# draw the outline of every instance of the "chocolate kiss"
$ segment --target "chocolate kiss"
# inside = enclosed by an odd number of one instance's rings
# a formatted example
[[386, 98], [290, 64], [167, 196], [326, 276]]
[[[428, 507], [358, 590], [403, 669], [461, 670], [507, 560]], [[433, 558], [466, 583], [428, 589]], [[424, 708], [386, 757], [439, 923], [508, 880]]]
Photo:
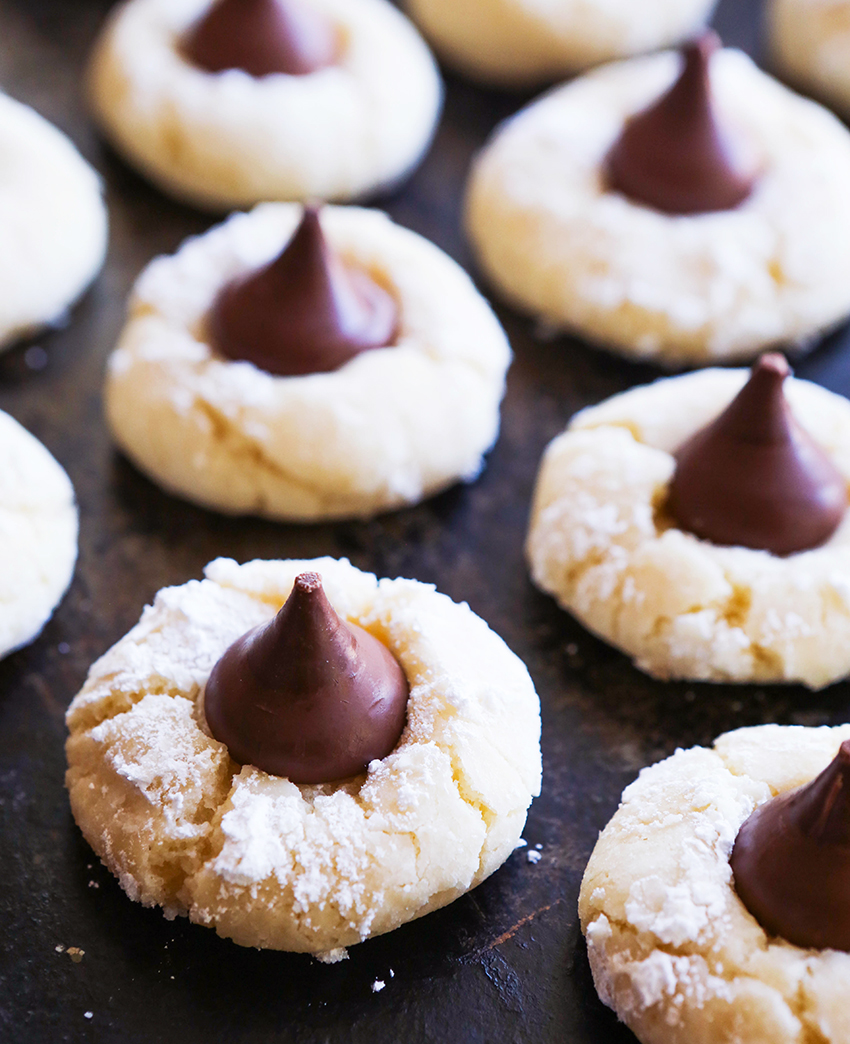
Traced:
[[843, 517], [847, 503], [847, 483], [824, 452], [796, 422], [784, 396], [782, 384], [790, 371], [786, 360], [777, 352], [762, 356], [745, 386], [722, 414], [686, 442], [676, 453], [676, 469], [671, 483], [668, 507], [682, 528], [718, 545], [738, 545], [785, 555], [819, 546], [831, 536]]
[[605, 165], [609, 187], [644, 205], [672, 214], [689, 214], [732, 209], [749, 196], [755, 179], [754, 172], [744, 169], [734, 156], [729, 143], [713, 112], [709, 74], [709, 59], [720, 42], [715, 33], [708, 32], [683, 48], [684, 66], [679, 77], [670, 89], [653, 105], [631, 118], [606, 158]]
[[205, 691], [205, 714], [212, 736], [226, 744], [234, 760], [299, 783], [326, 783], [360, 773], [372, 760], [383, 758], [393, 750], [404, 727], [409, 689], [403, 670], [387, 647], [363, 629], [340, 619], [326, 598], [319, 574], [306, 572], [297, 577], [290, 596], [273, 620], [248, 632], [230, 646], [212, 670]]
[[395, 340], [399, 314], [394, 299], [363, 271], [345, 265], [329, 250], [322, 233], [316, 208], [308, 207], [296, 232], [281, 254], [267, 265], [226, 285], [215, 299], [207, 320], [212, 345], [230, 359], [250, 361], [265, 371], [279, 375], [298, 375], [336, 370], [361, 351], [389, 345]]
[[846, 740], [829, 766], [813, 782], [774, 798], [757, 808], [739, 830], [730, 860], [737, 893], [754, 918], [769, 932], [801, 947], [828, 948], [850, 951], [850, 740]]
[[230, 69], [240, 69], [255, 77], [278, 73], [293, 75], [305, 75], [332, 64], [336, 58], [338, 46], [334, 28], [325, 18], [298, 0], [219, 0], [187, 32], [181, 42], [181, 51], [191, 63], [209, 72], [219, 72]]

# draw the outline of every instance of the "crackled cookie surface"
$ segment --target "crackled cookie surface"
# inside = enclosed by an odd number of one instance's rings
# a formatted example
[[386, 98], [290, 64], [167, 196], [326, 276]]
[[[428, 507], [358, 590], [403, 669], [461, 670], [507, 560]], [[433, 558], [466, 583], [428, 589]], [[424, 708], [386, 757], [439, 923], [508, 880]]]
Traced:
[[0, 238], [4, 246], [0, 265], [0, 349], [52, 322], [59, 321], [100, 269], [106, 252], [107, 218], [99, 178], [66, 137], [32, 109], [0, 93]]
[[372, 210], [325, 207], [320, 218], [327, 241], [343, 260], [364, 270], [394, 298], [399, 311], [398, 332], [392, 345], [363, 352], [333, 372], [294, 377], [273, 376], [250, 363], [228, 360], [211, 349], [204, 322], [216, 295], [228, 281], [272, 259], [292, 235], [302, 215], [295, 204], [265, 204], [184, 245], [175, 256], [155, 260], [142, 275], [131, 299], [129, 320], [107, 370], [106, 405], [112, 433], [128, 456], [166, 489], [218, 510], [294, 520], [366, 516], [417, 501], [461, 479], [475, 478], [499, 428], [499, 406], [511, 352], [497, 319], [461, 268], [433, 245]]
[[[707, 370], [634, 389], [580, 412], [546, 450], [537, 481], [526, 548], [534, 581], [592, 630], [634, 658], [636, 665], [656, 677], [728, 681], [798, 681], [814, 689], [846, 676], [850, 668], [850, 519], [847, 513], [831, 537], [819, 547], [783, 557], [745, 547], [722, 547], [683, 531], [665, 509], [677, 451], [688, 438], [719, 415], [741, 389], [749, 375], [744, 370]], [[784, 391], [794, 417], [831, 459], [840, 474], [850, 483], [850, 404], [843, 398], [808, 382], [788, 378]]]
[[801, 89], [810, 91], [845, 114], [850, 112], [850, 4], [845, 0], [773, 0], [767, 7], [768, 28], [771, 57], [782, 74]]
[[850, 174], [850, 135], [828, 111], [795, 95], [756, 68], [743, 53], [723, 49], [711, 59], [711, 87], [719, 120], [750, 155], [759, 173], [751, 195], [735, 209], [689, 215], [665, 214], [607, 189], [603, 164], [628, 119], [658, 98], [674, 82], [681, 60], [673, 52], [611, 64], [566, 85], [525, 109], [498, 131], [475, 165], [467, 195], [467, 225], [483, 269], [507, 299], [524, 310], [618, 352], [672, 366], [751, 357], [767, 345], [784, 342], [800, 344], [850, 312], [850, 202], [844, 189]]
[[[449, 903], [492, 873], [514, 849], [540, 781], [539, 705], [526, 668], [470, 609], [413, 580], [381, 580], [334, 559], [238, 564], [221, 558], [207, 566], [205, 580], [162, 590], [134, 629], [95, 664], [69, 710], [68, 783], [74, 815], [88, 841], [134, 900], [163, 907], [167, 916], [183, 914], [244, 945], [319, 953], [356, 943]], [[201, 696], [213, 666], [228, 646], [248, 629], [270, 620], [287, 598], [297, 574], [320, 572], [327, 596], [339, 614], [385, 643], [400, 663], [411, 687], [406, 726], [396, 749], [361, 775], [335, 784], [298, 785], [235, 761], [205, 728]]]
[[850, 955], [834, 950], [802, 949], [765, 932], [735, 893], [729, 859], [738, 831], [753, 809], [774, 796], [809, 782], [827, 766], [850, 733], [850, 726], [811, 728], [768, 725], [734, 731], [719, 737], [712, 750], [695, 746], [645, 770], [625, 791], [618, 811], [600, 836], [583, 878], [578, 908], [599, 997], [647, 1044], [757, 1044], [800, 1044], [811, 1039], [836, 1044], [850, 1037], [846, 992]]
[[0, 411], [0, 657], [36, 638], [70, 583], [76, 559], [78, 519], [73, 489], [66, 473], [40, 442], [8, 415]]
[[406, 7], [441, 54], [468, 75], [490, 84], [517, 87], [558, 79], [604, 61], [652, 50], [683, 40], [705, 23], [717, 0], [652, 0], [638, 5], [608, 0], [561, 0], [557, 2], [534, 0], [406, 0]]
[[271, 199], [352, 199], [395, 183], [416, 163], [429, 142], [441, 105], [441, 84], [432, 57], [411, 24], [387, 0], [300, 0], [330, 22], [341, 44], [334, 62], [304, 75], [273, 74], [255, 77], [237, 67], [213, 74], [188, 62], [180, 45], [185, 33], [211, 8], [211, 0], [132, 0], [115, 10], [95, 48], [90, 74], [90, 96], [100, 123], [117, 148], [164, 190], [199, 206], [225, 210]]

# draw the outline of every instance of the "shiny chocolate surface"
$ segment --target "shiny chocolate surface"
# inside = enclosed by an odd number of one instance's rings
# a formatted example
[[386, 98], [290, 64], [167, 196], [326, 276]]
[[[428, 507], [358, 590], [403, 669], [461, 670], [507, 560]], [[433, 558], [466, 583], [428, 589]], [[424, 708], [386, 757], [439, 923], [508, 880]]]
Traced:
[[237, 68], [257, 78], [273, 74], [307, 75], [332, 64], [337, 56], [338, 44], [336, 31], [330, 22], [303, 0], [217, 0], [186, 33], [181, 41], [181, 51], [191, 63], [208, 72], [216, 73]]
[[850, 740], [846, 740], [826, 769], [809, 784], [778, 796], [759, 806], [740, 828], [730, 859], [737, 893], [751, 913], [768, 932], [801, 947], [826, 948], [850, 951]]
[[227, 284], [215, 299], [206, 323], [212, 345], [229, 359], [249, 361], [271, 374], [291, 376], [333, 371], [362, 351], [390, 345], [395, 338], [399, 319], [396, 301], [363, 270], [343, 263], [330, 248], [321, 229], [319, 210], [308, 206], [298, 227], [280, 255], [270, 263]]
[[630, 119], [606, 159], [606, 172], [609, 188], [625, 195], [636, 202], [670, 214], [694, 214], [732, 209], [740, 204], [750, 195], [755, 179], [755, 171], [738, 156], [727, 131], [718, 118], [711, 96], [710, 69], [711, 55], [720, 43], [715, 33], [708, 32], [682, 49], [683, 67], [672, 87], [656, 102]]
[[795, 420], [782, 388], [790, 369], [782, 354], [772, 353], [761, 356], [744, 388], [717, 419], [690, 438], [676, 453], [676, 469], [671, 483], [668, 508], [681, 527], [714, 544], [741, 546], [786, 555], [820, 546], [831, 536], [843, 518], [847, 505], [847, 483], [827, 454]]
[[226, 744], [233, 759], [298, 783], [325, 783], [362, 773], [371, 760], [384, 758], [394, 749], [404, 727], [409, 689], [404, 673], [387, 646], [358, 626], [341, 620], [327, 599], [319, 573], [304, 573], [297, 577], [288, 600], [271, 621], [252, 630], [232, 644], [214, 667], [205, 689], [204, 710], [213, 737]]

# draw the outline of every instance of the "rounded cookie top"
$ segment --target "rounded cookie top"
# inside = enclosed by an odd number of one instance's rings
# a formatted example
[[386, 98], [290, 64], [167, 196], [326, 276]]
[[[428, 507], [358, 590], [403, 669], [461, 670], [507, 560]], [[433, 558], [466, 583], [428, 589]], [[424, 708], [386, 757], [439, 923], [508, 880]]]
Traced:
[[[162, 590], [136, 627], [92, 667], [87, 681], [69, 709], [68, 783], [74, 815], [87, 839], [132, 898], [188, 916], [243, 945], [321, 953], [382, 933], [450, 902], [492, 873], [514, 849], [540, 781], [539, 704], [525, 667], [470, 609], [413, 580], [378, 580], [343, 561], [320, 559], [311, 561], [254, 562], [241, 566], [227, 559], [209, 564], [204, 581]], [[201, 698], [210, 671], [227, 647], [248, 629], [271, 619], [286, 599], [296, 576], [307, 571], [320, 572], [328, 598], [339, 614], [385, 643], [400, 663], [410, 685], [407, 724], [396, 748], [362, 775], [332, 784], [300, 785], [231, 760], [226, 747], [207, 734]]]
[[738, 831], [755, 807], [814, 778], [830, 763], [842, 741], [850, 737], [850, 726], [811, 728], [770, 725], [735, 730], [718, 738], [713, 747], [684, 750], [645, 770], [624, 792], [619, 809], [600, 836], [583, 878], [578, 907], [599, 997], [645, 1042], [673, 1044], [746, 1044], [764, 1041], [790, 1044], [810, 1037], [838, 1044], [850, 1035], [846, 990], [850, 954], [831, 950], [802, 949], [765, 932], [735, 892], [729, 859]]
[[115, 146], [165, 191], [199, 206], [223, 210], [267, 200], [352, 199], [391, 185], [410, 171], [429, 143], [441, 106], [441, 85], [433, 58], [410, 22], [385, 0], [300, 0], [332, 23], [342, 44], [333, 63], [303, 75], [274, 74], [255, 77], [238, 68], [212, 73], [191, 64], [180, 49], [185, 32], [211, 8], [211, 0], [129, 0], [112, 15], [96, 45], [90, 71], [90, 94], [97, 117]]
[[850, 263], [850, 201], [844, 189], [850, 175], [850, 134], [827, 110], [797, 96], [760, 71], [740, 52], [722, 49], [711, 58], [711, 87], [719, 120], [751, 153], [760, 173], [750, 196], [734, 210], [675, 216], [638, 204], [608, 188], [603, 166], [627, 119], [660, 97], [676, 78], [680, 56], [668, 53], [607, 65], [549, 94], [508, 121], [482, 153], [473, 168], [466, 201], [466, 224], [483, 268], [502, 293], [518, 307], [620, 353], [673, 366], [752, 357], [767, 345], [784, 342], [800, 344], [850, 312], [850, 285], [844, 277]]
[[218, 510], [294, 520], [368, 516], [417, 501], [461, 479], [475, 478], [498, 431], [499, 407], [511, 351], [497, 320], [464, 271], [429, 241], [392, 223], [383, 213], [355, 208], [324, 207], [320, 218], [327, 242], [343, 261], [366, 272], [395, 299], [399, 313], [398, 335], [390, 346], [361, 352], [334, 372], [291, 377], [272, 376], [248, 362], [227, 360], [211, 349], [204, 322], [217, 292], [230, 280], [269, 261], [292, 236], [302, 213], [296, 204], [264, 204], [183, 245], [176, 255], [155, 260], [140, 277], [131, 301], [129, 320], [109, 364], [105, 395], [109, 423], [115, 437], [128, 456], [166, 489]]
[[[734, 682], [799, 682], [816, 689], [845, 676], [850, 670], [850, 517], [847, 513], [831, 537], [819, 547], [784, 557], [751, 548], [718, 546], [682, 530], [665, 510], [678, 448], [724, 410], [746, 382], [748, 371], [716, 369], [663, 380], [627, 392], [580, 412], [545, 451], [537, 481], [526, 548], [534, 581], [596, 633], [631, 656], [638, 667], [657, 677]], [[850, 405], [844, 398], [808, 382], [789, 378], [784, 389], [794, 417], [850, 483]]]
[[37, 637], [70, 583], [77, 555], [78, 518], [73, 489], [66, 473], [41, 443], [5, 413], [0, 412], [0, 657]]
[[0, 265], [0, 348], [61, 318], [101, 268], [107, 245], [107, 213], [102, 197], [100, 179], [63, 133], [28, 107], [0, 93], [0, 239], [4, 245]]
[[560, 0], [556, 3], [533, 0], [405, 0], [406, 7], [443, 57], [466, 74], [485, 83], [510, 87], [525, 87], [558, 79], [602, 62], [664, 47], [682, 40], [702, 27], [716, 5], [716, 0], [652, 0], [639, 4], [602, 0]]
[[771, 58], [784, 76], [802, 89], [809, 91], [845, 114], [850, 113], [850, 2], [846, 0], [771, 0], [766, 9], [768, 37]]

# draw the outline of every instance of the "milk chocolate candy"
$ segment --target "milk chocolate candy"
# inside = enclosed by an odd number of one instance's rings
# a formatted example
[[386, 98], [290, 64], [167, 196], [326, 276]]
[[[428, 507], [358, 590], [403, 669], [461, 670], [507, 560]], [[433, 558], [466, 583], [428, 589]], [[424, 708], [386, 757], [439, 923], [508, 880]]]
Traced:
[[299, 0], [218, 0], [187, 32], [181, 42], [181, 51], [191, 63], [206, 71], [216, 73], [231, 69], [240, 69], [257, 78], [272, 74], [305, 75], [330, 65], [335, 61], [338, 49], [336, 29], [323, 16]]
[[765, 930], [801, 947], [850, 951], [850, 740], [846, 740], [829, 766], [809, 784], [779, 796], [758, 807], [740, 828], [730, 860], [739, 897]]
[[676, 452], [676, 470], [671, 483], [668, 507], [681, 528], [717, 545], [735, 545], [787, 555], [819, 546], [831, 536], [843, 518], [847, 503], [847, 483], [827, 455], [797, 423], [783, 393], [783, 383], [790, 370], [784, 358], [776, 352], [761, 356], [744, 388], [721, 415], [697, 433]]
[[727, 133], [719, 123], [712, 102], [709, 69], [710, 57], [720, 42], [715, 33], [708, 32], [683, 48], [684, 66], [676, 82], [659, 100], [630, 119], [606, 159], [605, 170], [609, 187], [638, 203], [671, 214], [695, 214], [733, 209], [749, 196], [755, 180], [754, 170], [736, 152]]
[[364, 350], [392, 345], [398, 326], [398, 310], [394, 299], [363, 270], [344, 264], [329, 248], [322, 233], [317, 208], [308, 207], [296, 232], [279, 257], [263, 267], [226, 285], [216, 298], [208, 317], [208, 330], [212, 346], [230, 359], [249, 361], [269, 373], [290, 376], [333, 371]]
[[341, 620], [326, 598], [319, 574], [305, 573], [298, 576], [287, 601], [273, 620], [246, 633], [230, 646], [214, 667], [205, 688], [204, 704], [207, 723], [213, 736], [226, 745], [235, 760], [298, 783], [330, 782], [362, 772], [371, 760], [383, 758], [395, 748], [405, 723], [409, 686], [400, 666], [386, 645], [358, 626]]

